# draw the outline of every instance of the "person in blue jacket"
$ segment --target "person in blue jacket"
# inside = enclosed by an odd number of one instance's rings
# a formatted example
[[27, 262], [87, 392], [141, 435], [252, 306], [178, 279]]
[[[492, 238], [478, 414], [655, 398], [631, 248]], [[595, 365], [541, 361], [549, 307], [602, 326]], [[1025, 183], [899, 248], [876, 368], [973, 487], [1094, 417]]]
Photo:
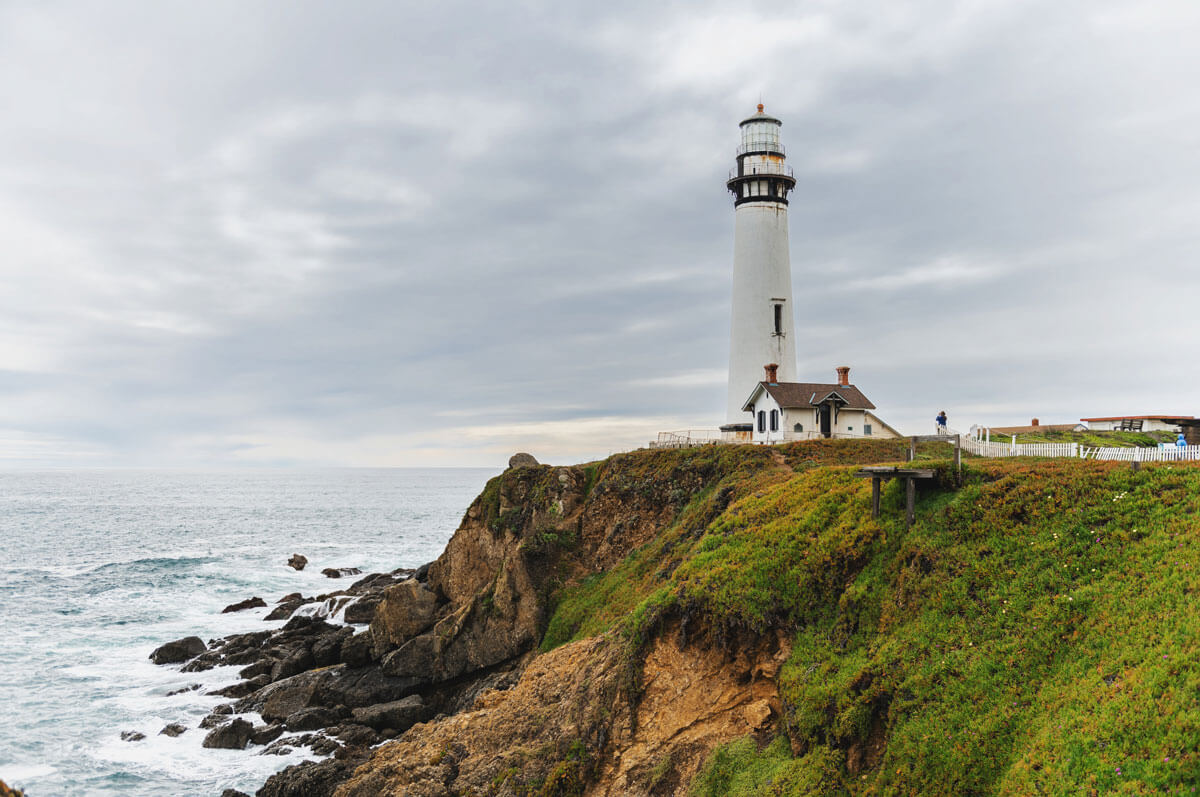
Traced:
[[943, 409], [936, 417], [936, 428], [938, 434], [947, 434], [947, 426], [948, 420], [946, 412]]
[[1176, 442], [1176, 446], [1181, 447], [1186, 447], [1187, 443], [1184, 435], [1181, 431], [1177, 436]]

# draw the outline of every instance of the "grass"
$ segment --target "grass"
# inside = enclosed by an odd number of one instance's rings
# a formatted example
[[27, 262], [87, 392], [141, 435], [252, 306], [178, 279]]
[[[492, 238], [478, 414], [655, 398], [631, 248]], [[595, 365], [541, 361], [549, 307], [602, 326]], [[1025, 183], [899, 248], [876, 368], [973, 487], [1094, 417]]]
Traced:
[[[1018, 443], [1026, 444], [1045, 443], [1076, 443], [1090, 447], [1157, 447], [1159, 443], [1173, 443], [1176, 439], [1176, 433], [1167, 431], [1143, 432], [1101, 431], [1045, 431], [1034, 433], [1016, 435]], [[1011, 436], [993, 432], [990, 436], [991, 442], [1004, 443], [1011, 443]]]
[[595, 574], [561, 596], [542, 649], [617, 627], [635, 656], [674, 614], [718, 638], [732, 630], [792, 629], [795, 646], [778, 679], [785, 712], [778, 738], [762, 747], [749, 737], [717, 751], [692, 786], [694, 794], [1163, 794], [1200, 788], [1200, 611], [1200, 468], [1188, 464], [1150, 465], [1135, 473], [1123, 464], [1073, 460], [970, 461], [963, 486], [956, 489], [944, 462], [932, 463], [944, 477], [919, 497], [917, 523], [904, 530], [898, 481], [885, 488], [883, 518], [869, 518], [869, 481], [853, 477], [853, 464], [897, 460], [891, 447], [779, 446], [784, 466], [741, 468], [728, 461], [697, 490], [669, 528], [607, 573]]

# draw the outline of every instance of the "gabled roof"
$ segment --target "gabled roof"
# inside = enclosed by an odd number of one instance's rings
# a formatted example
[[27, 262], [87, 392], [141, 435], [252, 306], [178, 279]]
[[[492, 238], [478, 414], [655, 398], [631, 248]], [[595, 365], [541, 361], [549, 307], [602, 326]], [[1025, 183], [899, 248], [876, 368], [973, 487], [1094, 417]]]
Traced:
[[875, 406], [855, 386], [824, 383], [775, 383], [759, 382], [743, 406], [743, 410], [747, 410], [760, 390], [766, 391], [783, 409], [816, 407], [831, 398], [847, 409], [874, 410]]

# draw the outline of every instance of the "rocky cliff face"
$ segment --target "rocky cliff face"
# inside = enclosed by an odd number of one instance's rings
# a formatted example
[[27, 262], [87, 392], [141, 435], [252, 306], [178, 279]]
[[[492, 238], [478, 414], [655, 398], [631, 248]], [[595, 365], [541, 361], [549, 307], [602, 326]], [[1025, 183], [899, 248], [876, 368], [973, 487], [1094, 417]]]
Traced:
[[[318, 617], [295, 615], [280, 631], [242, 634], [212, 643], [183, 667], [197, 671], [220, 664], [241, 664], [243, 681], [220, 691], [237, 702], [219, 708], [202, 724], [217, 741], [236, 735], [236, 747], [264, 745], [266, 753], [303, 743], [331, 759], [288, 768], [269, 779], [260, 795], [387, 794], [579, 794], [586, 787], [598, 794], [664, 794], [685, 781], [712, 746], [761, 727], [780, 712], [772, 678], [787, 646], [771, 634], [706, 646], [674, 627], [635, 647], [615, 631], [537, 654], [555, 605], [566, 587], [610, 570], [677, 520], [682, 510], [735, 472], [769, 470], [780, 464], [766, 452], [663, 451], [618, 456], [582, 467], [519, 466], [492, 480], [470, 507], [441, 557], [422, 569], [369, 576], [342, 591], [313, 599], [287, 595], [271, 616], [285, 617], [307, 603], [347, 607], [347, 618], [370, 621], [365, 629], [331, 625]], [[254, 727], [235, 716], [257, 711], [267, 724]], [[306, 733], [277, 739], [285, 731]]]

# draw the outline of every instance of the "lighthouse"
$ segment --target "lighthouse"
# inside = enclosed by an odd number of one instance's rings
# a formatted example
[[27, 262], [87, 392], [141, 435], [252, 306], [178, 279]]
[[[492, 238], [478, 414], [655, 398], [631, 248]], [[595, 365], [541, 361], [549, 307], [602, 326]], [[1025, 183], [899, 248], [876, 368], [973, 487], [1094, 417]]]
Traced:
[[752, 390], [762, 379], [764, 366], [775, 363], [778, 382], [796, 381], [796, 344], [794, 330], [787, 210], [789, 193], [796, 185], [780, 137], [781, 121], [765, 113], [762, 103], [757, 106], [757, 112], [740, 123], [741, 141], [736, 153], [736, 167], [731, 171], [726, 185], [734, 197], [735, 217], [731, 334], [726, 431], [733, 431], [748, 420], [743, 405]]

